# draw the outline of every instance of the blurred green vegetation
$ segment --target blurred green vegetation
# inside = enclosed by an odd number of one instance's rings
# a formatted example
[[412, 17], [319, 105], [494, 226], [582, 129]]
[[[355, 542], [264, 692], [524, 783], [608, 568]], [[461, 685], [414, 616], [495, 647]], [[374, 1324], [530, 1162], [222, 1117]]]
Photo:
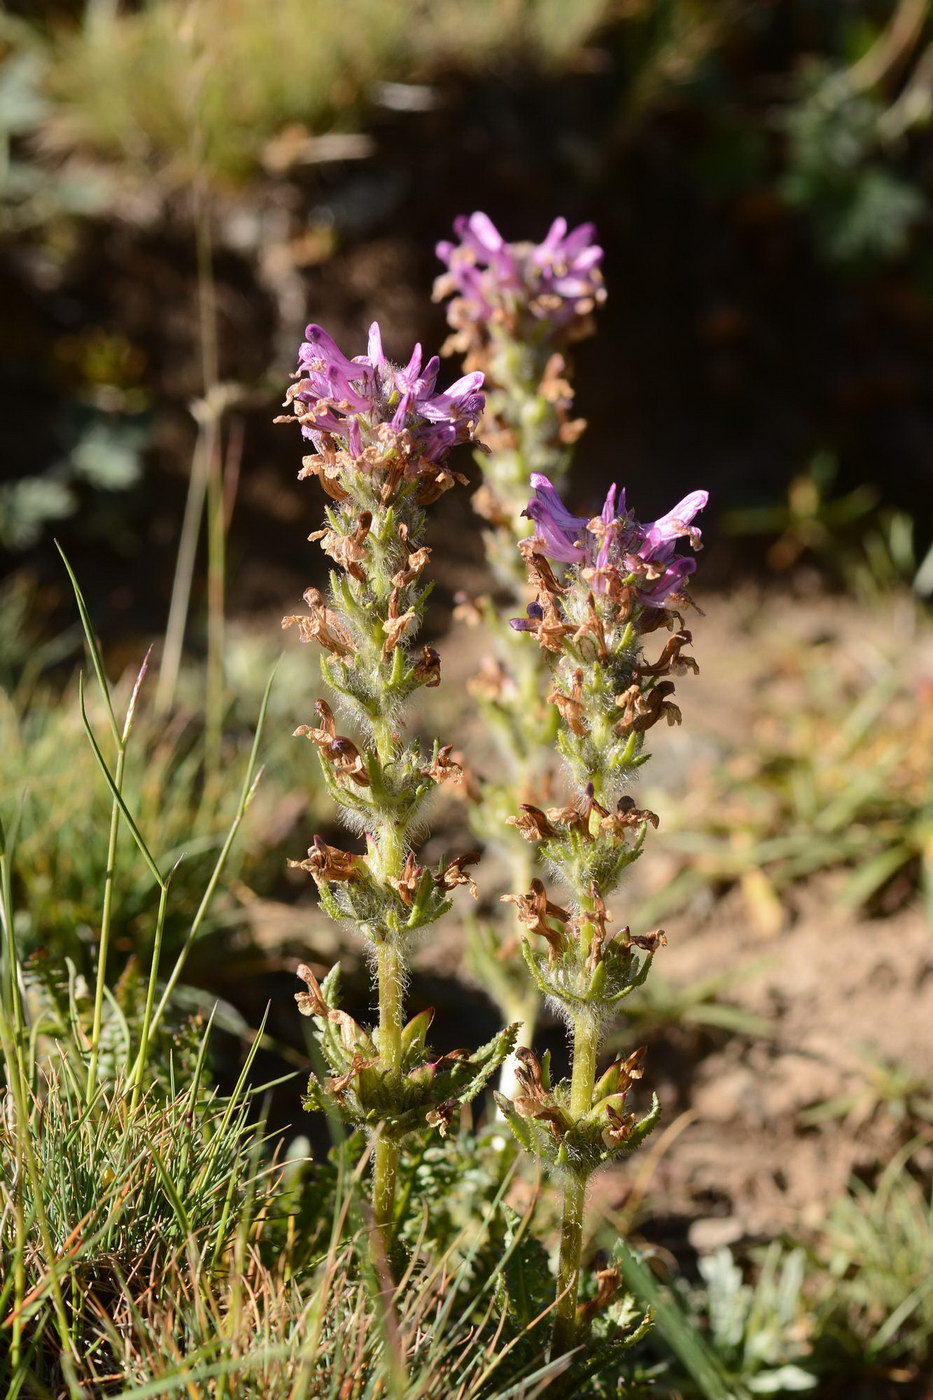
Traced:
[[[459, 209], [516, 205], [508, 231], [520, 236], [563, 210], [597, 218], [611, 278], [610, 333], [623, 338], [629, 376], [647, 364], [651, 393], [634, 384], [625, 406], [640, 461], [646, 430], [659, 437], [650, 403], [692, 416], [715, 509], [733, 510], [741, 534], [790, 535], [840, 573], [835, 538], [871, 538], [878, 569], [902, 575], [911, 528], [917, 572], [931, 543], [929, 470], [921, 446], [933, 433], [928, 364], [933, 268], [927, 249], [933, 23], [925, 0], [861, 0], [851, 5], [748, 5], [736, 0], [419, 0], [415, 3], [229, 0], [76, 1], [11, 7], [0, 20], [0, 248], [16, 293], [8, 343], [0, 343], [0, 391], [10, 394], [8, 480], [0, 480], [0, 546], [13, 554], [42, 548], [54, 523], [67, 519], [74, 538], [110, 534], [128, 552], [157, 482], [177, 473], [192, 434], [166, 422], [221, 382], [265, 405], [307, 302], [358, 320], [364, 283], [379, 286], [394, 318], [428, 290], [424, 251]], [[814, 476], [817, 508], [807, 502], [801, 467], [819, 450], [837, 463], [834, 496]], [[358, 245], [394, 239], [391, 276], [359, 267]], [[52, 405], [38, 434], [21, 412], [25, 385]], [[751, 413], [761, 419], [760, 454], [735, 473]], [[594, 456], [612, 451], [616, 424], [594, 412]], [[689, 264], [665, 268], [651, 300], [653, 245]], [[681, 443], [666, 444], [661, 469], [686, 475]], [[667, 343], [643, 343], [645, 318], [659, 315]], [[207, 302], [221, 318], [215, 351], [207, 346]], [[610, 379], [597, 365], [591, 396], [598, 409]], [[263, 327], [248, 333], [237, 319], [248, 301]], [[805, 328], [799, 384], [787, 382]], [[865, 421], [884, 460], [858, 439]], [[911, 458], [902, 471], [889, 468], [904, 443]], [[682, 222], [686, 247], [668, 241]]]
[[[301, 136], [356, 129], [384, 83], [428, 80], [450, 67], [466, 70], [512, 57], [545, 70], [565, 64], [613, 10], [607, 0], [422, 0], [401, 6], [382, 0], [350, 0], [339, 8], [320, 0], [286, 0], [272, 8], [258, 0], [155, 0], [136, 9], [90, 2], [78, 22], [17, 31], [22, 53], [9, 61], [6, 88], [7, 131], [21, 131], [38, 121], [48, 150], [86, 148], [140, 173], [181, 182], [197, 177], [236, 179], [287, 161], [289, 137], [299, 160]], [[287, 143], [276, 152], [267, 143], [284, 133]]]

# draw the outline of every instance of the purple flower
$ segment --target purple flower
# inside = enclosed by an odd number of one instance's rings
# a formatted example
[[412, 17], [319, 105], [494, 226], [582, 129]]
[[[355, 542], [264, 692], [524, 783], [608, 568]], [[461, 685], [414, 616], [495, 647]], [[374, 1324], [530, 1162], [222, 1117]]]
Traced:
[[623, 582], [635, 579], [638, 600], [651, 607], [666, 607], [696, 568], [696, 560], [676, 553], [678, 539], [688, 538], [694, 550], [701, 548], [700, 530], [691, 523], [708, 502], [708, 492], [701, 490], [691, 492], [667, 514], [650, 524], [640, 524], [626, 508], [624, 488], [610, 487], [600, 515], [592, 519], [573, 516], [564, 505], [548, 478], [536, 473], [531, 476], [533, 494], [525, 513], [535, 524], [532, 550], [558, 562], [576, 564], [595, 593], [606, 594], [613, 579]]
[[536, 631], [539, 623], [544, 619], [544, 610], [538, 602], [532, 602], [526, 606], [526, 619], [514, 618], [509, 620], [510, 627], [516, 631]]
[[567, 563], [579, 563], [586, 557], [585, 548], [581, 542], [588, 522], [587, 518], [573, 516], [563, 504], [549, 479], [541, 474], [532, 472], [531, 483], [534, 493], [524, 513], [535, 524], [537, 537], [541, 539], [545, 547], [542, 552], [555, 561]]
[[455, 329], [502, 324], [517, 329], [563, 332], [567, 339], [579, 332], [589, 315], [606, 297], [599, 266], [603, 250], [592, 242], [594, 225], [584, 223], [568, 234], [566, 220], [557, 218], [542, 243], [506, 243], [486, 214], [479, 212], [456, 219], [454, 227], [459, 242], [443, 241], [437, 245], [437, 254], [449, 269], [436, 280], [434, 294], [436, 300], [453, 295], [448, 317]]
[[385, 356], [378, 322], [370, 327], [367, 355], [348, 359], [321, 326], [308, 325], [299, 353], [299, 377], [290, 389], [285, 403], [293, 403], [305, 435], [320, 452], [328, 435], [357, 459], [373, 444], [383, 449], [386, 431], [409, 434], [415, 456], [439, 464], [453, 445], [471, 439], [484, 407], [483, 373], [468, 373], [443, 392], [434, 392], [440, 363], [436, 355], [423, 365], [421, 345], [416, 345], [405, 368], [392, 364]]

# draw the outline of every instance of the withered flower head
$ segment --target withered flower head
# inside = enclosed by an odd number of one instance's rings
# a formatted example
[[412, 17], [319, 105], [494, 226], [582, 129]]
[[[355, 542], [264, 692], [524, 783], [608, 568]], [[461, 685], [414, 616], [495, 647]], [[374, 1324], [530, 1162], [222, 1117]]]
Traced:
[[302, 869], [310, 873], [317, 882], [345, 882], [360, 878], [360, 857], [331, 846], [324, 842], [320, 835], [315, 835], [306, 859], [302, 861], [288, 861], [289, 867]]
[[310, 541], [320, 540], [322, 549], [352, 576], [360, 582], [366, 582], [366, 575], [360, 564], [366, 559], [365, 541], [372, 524], [372, 513], [368, 511], [360, 512], [353, 533], [344, 535], [330, 528], [313, 532], [308, 537]]
[[582, 737], [586, 732], [586, 711], [582, 700], [583, 692], [582, 688], [583, 672], [578, 668], [574, 673], [572, 690], [568, 697], [556, 689], [547, 696], [548, 702], [555, 704], [562, 718], [574, 734]]
[[474, 899], [478, 898], [478, 890], [474, 881], [467, 871], [466, 867], [476, 865], [481, 859], [481, 852], [473, 851], [459, 856], [450, 861], [441, 871], [438, 877], [438, 883], [441, 888], [451, 891], [461, 885], [467, 885]]
[[318, 643], [333, 654], [342, 657], [354, 654], [356, 647], [336, 612], [327, 606], [320, 592], [314, 588], [310, 588], [302, 595], [310, 610], [310, 616], [296, 615], [287, 616], [282, 619], [282, 628], [297, 626], [301, 641]]
[[411, 908], [423, 873], [423, 868], [417, 865], [413, 853], [409, 852], [399, 878], [389, 878], [389, 884], [396, 889], [403, 903], [407, 908]]
[[659, 822], [658, 815], [647, 809], [639, 809], [635, 804], [634, 799], [629, 796], [624, 796], [619, 799], [615, 813], [604, 812], [600, 820], [600, 828], [618, 837], [624, 837], [627, 831], [647, 823], [657, 829]]
[[669, 637], [657, 661], [652, 666], [641, 660], [638, 669], [639, 676], [661, 676], [669, 674], [685, 674], [688, 669], [695, 674], [699, 674], [699, 667], [694, 657], [683, 654], [683, 648], [692, 643], [692, 634], [686, 630], [680, 630]]
[[384, 659], [388, 659], [392, 652], [403, 638], [410, 624], [416, 617], [415, 611], [409, 610], [404, 612], [400, 612], [400, 591], [399, 587], [394, 587], [390, 595], [386, 619], [382, 623], [382, 628], [386, 635], [382, 650]]
[[321, 720], [321, 727], [301, 725], [294, 732], [294, 737], [306, 736], [314, 743], [323, 757], [332, 765], [337, 776], [348, 778], [360, 786], [370, 786], [370, 780], [363, 758], [353, 741], [345, 736], [337, 735], [332, 709], [326, 701], [318, 700], [315, 707]]
[[409, 552], [405, 567], [393, 576], [392, 581], [394, 587], [399, 588], [406, 587], [417, 579], [423, 571], [431, 554], [431, 548], [424, 546], [417, 550]]
[[520, 805], [522, 813], [522, 817], [510, 816], [506, 818], [506, 824], [515, 826], [526, 841], [535, 842], [555, 836], [557, 832], [544, 812], [531, 804], [524, 803]]
[[422, 657], [415, 667], [413, 673], [414, 677], [422, 684], [429, 688], [435, 688], [440, 684], [441, 676], [441, 659], [439, 653], [432, 647], [425, 645], [422, 650]]
[[448, 1100], [427, 1111], [426, 1118], [427, 1125], [437, 1128], [441, 1137], [446, 1137], [452, 1121], [460, 1106], [456, 1100]]
[[645, 692], [636, 681], [627, 690], [615, 697], [615, 704], [623, 713], [615, 726], [620, 734], [645, 732], [664, 717], [670, 725], [681, 723], [682, 717], [679, 707], [669, 698], [675, 689], [673, 682], [664, 680], [657, 683]]
[[604, 1311], [618, 1294], [620, 1286], [620, 1273], [617, 1267], [611, 1267], [597, 1270], [597, 1294], [583, 1303], [576, 1309], [576, 1316], [579, 1324], [588, 1324], [599, 1312]]
[[[563, 930], [570, 919], [570, 912], [549, 900], [541, 879], [534, 878], [528, 894], [509, 894], [501, 896], [501, 901], [515, 904], [517, 917], [522, 924], [546, 939], [549, 945], [549, 957], [559, 956], [564, 950], [567, 941]], [[556, 930], [548, 921], [550, 919], [562, 926]]]
[[653, 955], [658, 948], [667, 944], [667, 939], [664, 930], [659, 929], [645, 935], [634, 935], [628, 934], [627, 942]]
[[557, 603], [554, 595], [548, 590], [526, 608], [526, 619], [510, 619], [510, 625], [514, 631], [527, 631], [533, 633], [541, 647], [556, 654], [560, 654], [564, 648], [564, 639], [575, 631], [573, 625], [567, 622]]
[[354, 1052], [361, 1046], [372, 1048], [370, 1039], [354, 1019], [347, 1013], [332, 1007], [325, 1000], [320, 985], [309, 967], [301, 963], [296, 970], [296, 975], [307, 985], [308, 991], [296, 993], [295, 998], [299, 1010], [302, 1015], [327, 1020], [338, 1027], [341, 1040], [345, 1048]]
[[461, 762], [452, 757], [453, 751], [453, 745], [445, 745], [438, 749], [437, 755], [431, 764], [422, 769], [423, 774], [439, 784], [449, 779], [457, 783], [462, 783], [464, 775], [464, 769]]
[[536, 1055], [527, 1047], [519, 1047], [516, 1051], [515, 1077], [520, 1092], [514, 1097], [513, 1104], [516, 1111], [523, 1116], [546, 1122], [553, 1136], [559, 1139], [565, 1136], [571, 1125], [569, 1117], [544, 1085], [540, 1063]]
[[607, 1146], [622, 1146], [628, 1141], [637, 1122], [635, 1113], [621, 1114], [611, 1105], [606, 1105], [604, 1110], [607, 1121], [607, 1126], [604, 1130], [602, 1136]]

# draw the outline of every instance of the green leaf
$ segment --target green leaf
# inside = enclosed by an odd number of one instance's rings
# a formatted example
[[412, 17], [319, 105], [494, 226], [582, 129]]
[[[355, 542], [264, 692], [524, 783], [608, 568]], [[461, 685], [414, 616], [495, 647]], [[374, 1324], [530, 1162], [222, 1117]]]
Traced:
[[509, 1206], [505, 1205], [502, 1209], [506, 1219], [505, 1238], [507, 1255], [499, 1281], [500, 1297], [514, 1323], [520, 1328], [525, 1328], [543, 1313], [553, 1301], [554, 1283], [550, 1272], [547, 1252], [543, 1245], [527, 1228], [528, 1222], [517, 1215]]

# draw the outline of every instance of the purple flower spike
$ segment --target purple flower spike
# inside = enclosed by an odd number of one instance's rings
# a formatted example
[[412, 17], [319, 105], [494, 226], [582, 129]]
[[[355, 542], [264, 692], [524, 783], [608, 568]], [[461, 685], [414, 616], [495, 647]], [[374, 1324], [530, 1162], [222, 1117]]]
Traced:
[[447, 311], [451, 325], [469, 337], [498, 324], [516, 333], [546, 333], [553, 341], [573, 339], [585, 333], [588, 316], [606, 298], [599, 266], [603, 250], [592, 242], [594, 227], [587, 223], [568, 233], [565, 219], [556, 218], [542, 243], [521, 242], [506, 243], [487, 215], [477, 212], [468, 217], [460, 216], [453, 225], [459, 242], [443, 241], [437, 245], [437, 254], [449, 270], [435, 281], [434, 299], [454, 297]]
[[393, 364], [385, 356], [380, 328], [376, 322], [370, 327], [367, 354], [349, 360], [320, 325], [308, 325], [299, 353], [299, 378], [290, 388], [286, 403], [292, 403], [306, 436], [319, 452], [342, 450], [359, 462], [370, 448], [376, 448], [379, 459], [385, 454], [388, 433], [408, 433], [413, 458], [439, 465], [452, 447], [472, 438], [484, 407], [483, 374], [477, 371], [460, 379], [444, 393], [434, 392], [440, 363], [435, 355], [422, 368], [423, 352], [418, 344], [404, 369]]
[[[639, 602], [650, 607], [669, 608], [696, 567], [695, 559], [676, 554], [677, 541], [685, 536], [695, 550], [701, 547], [700, 530], [692, 524], [694, 517], [708, 504], [707, 491], [693, 491], [665, 516], [647, 525], [640, 524], [626, 508], [625, 490], [610, 486], [600, 516], [590, 519], [573, 516], [564, 505], [549, 479], [532, 473], [533, 494], [524, 513], [535, 523], [535, 534], [522, 544], [525, 554], [539, 553], [554, 561], [576, 565], [594, 593], [602, 595], [612, 592], [614, 585], [634, 585]], [[530, 630], [524, 622], [513, 623], [517, 630]]]

